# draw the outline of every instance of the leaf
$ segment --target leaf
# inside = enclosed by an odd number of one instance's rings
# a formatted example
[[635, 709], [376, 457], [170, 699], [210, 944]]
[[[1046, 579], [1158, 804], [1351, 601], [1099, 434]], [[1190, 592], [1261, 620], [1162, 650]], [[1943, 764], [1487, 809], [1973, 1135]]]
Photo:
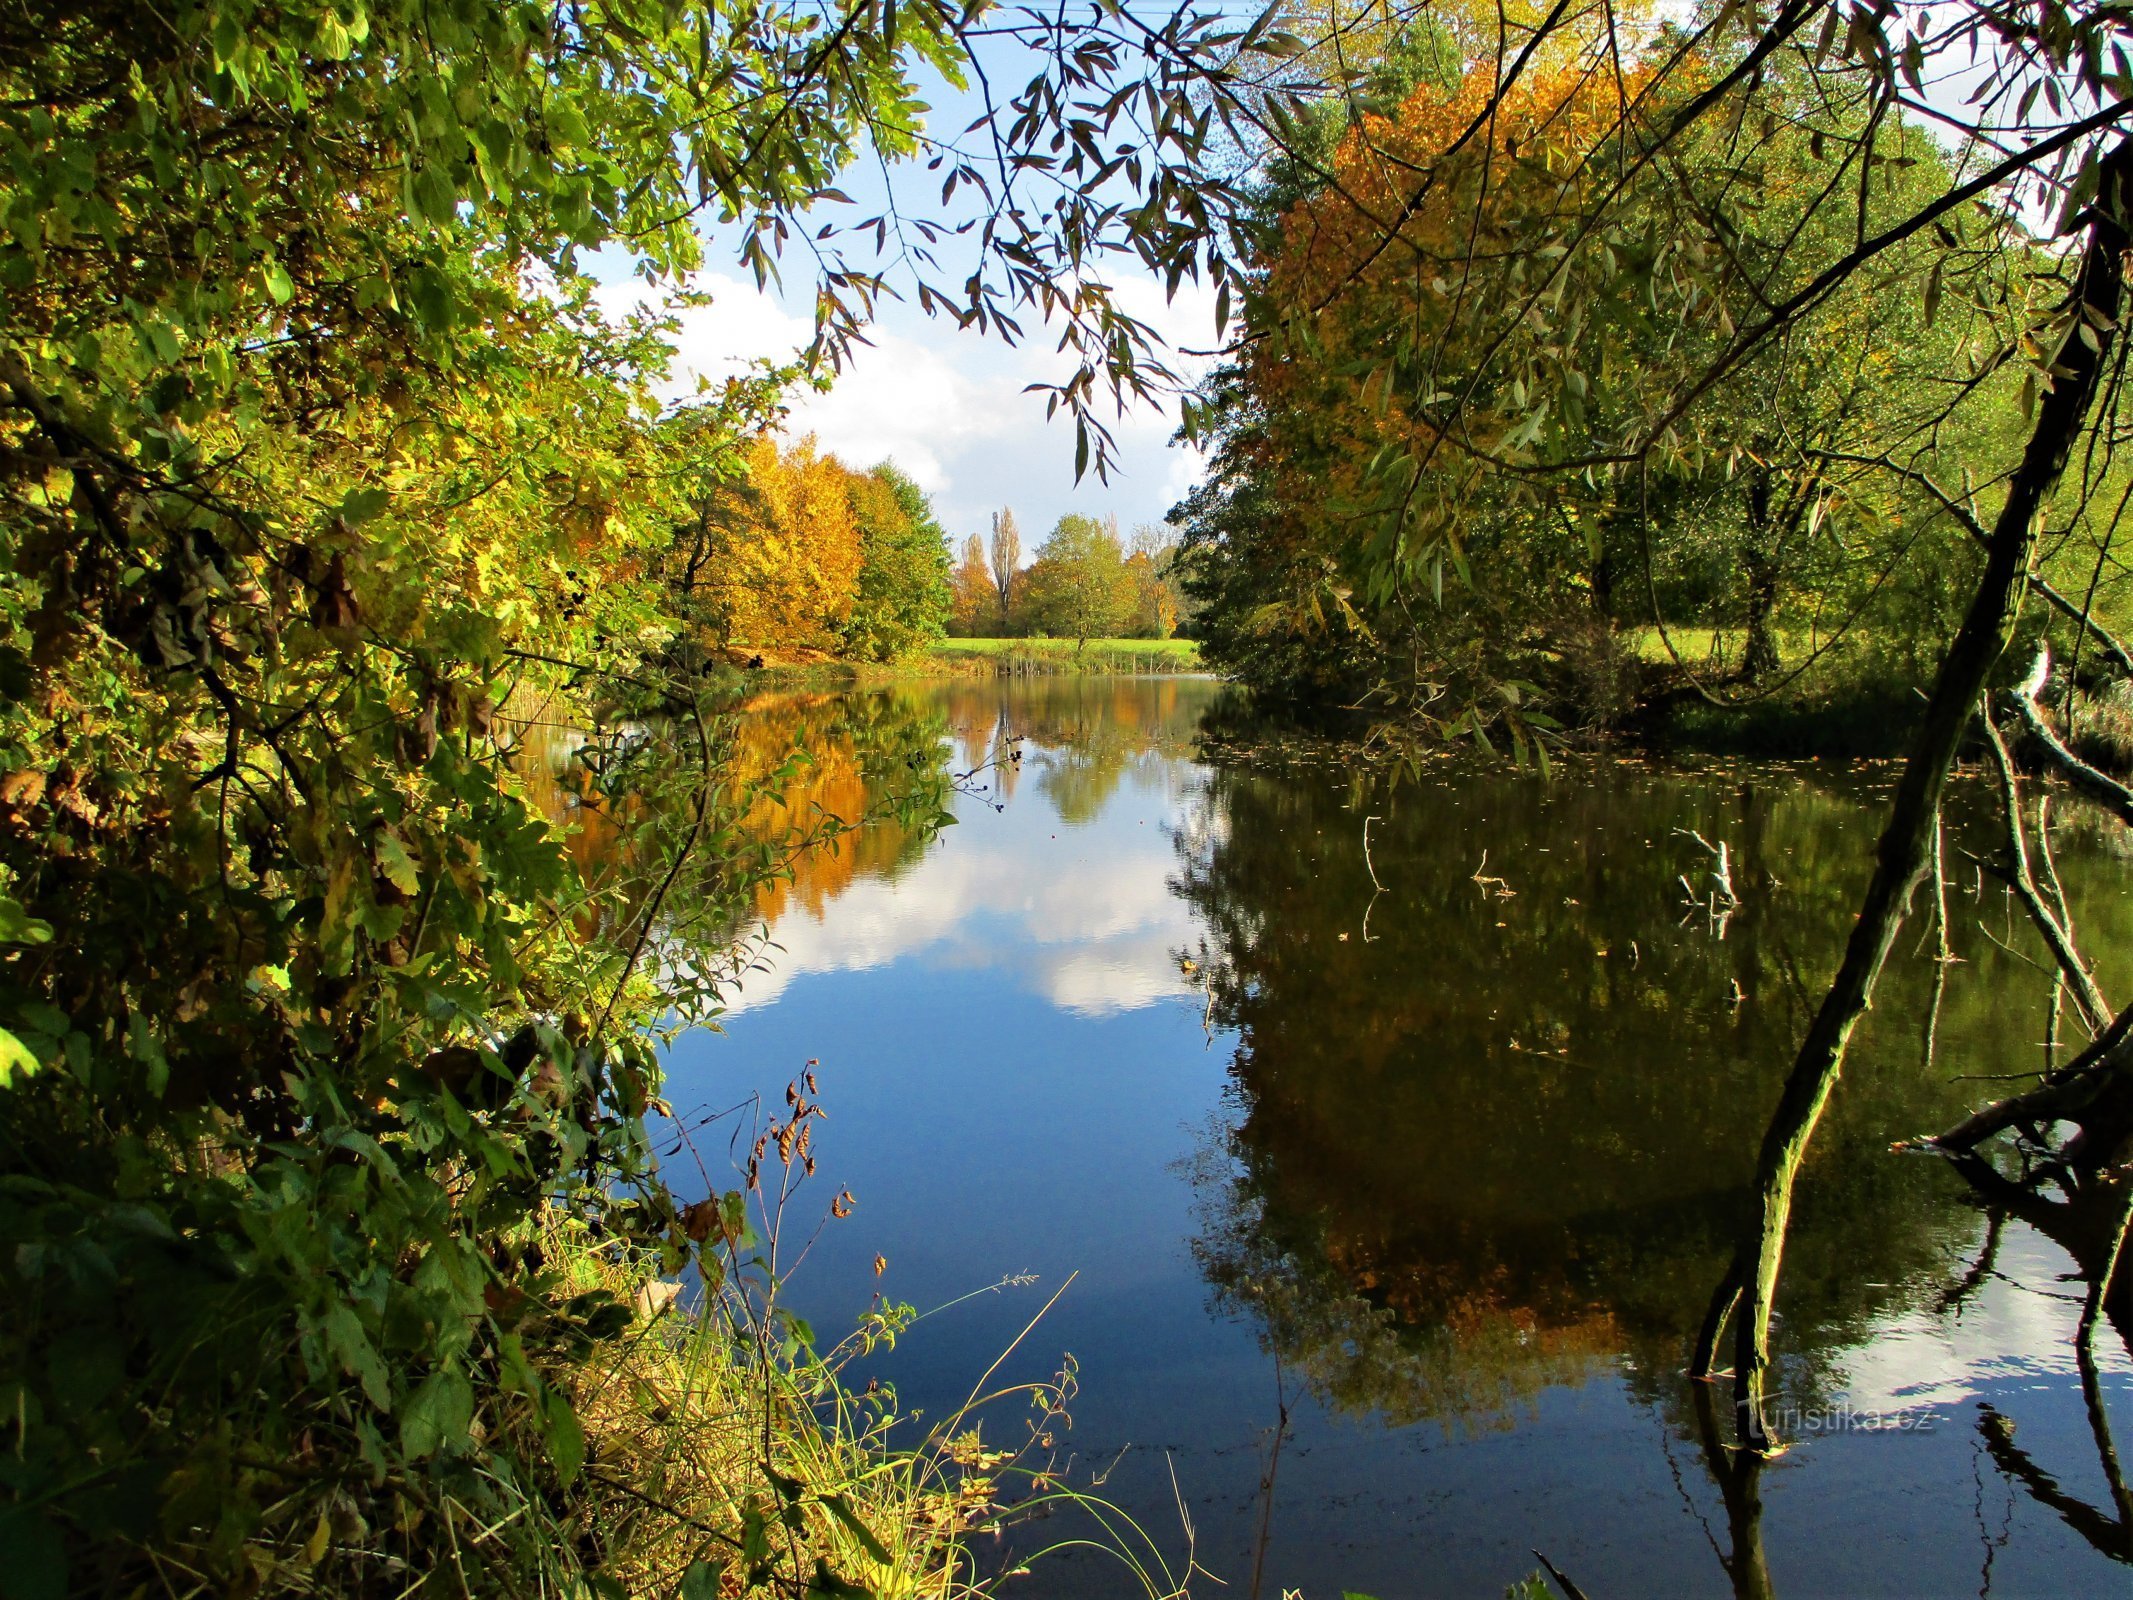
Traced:
[[402, 841], [392, 831], [380, 829], [375, 838], [374, 853], [379, 869], [396, 888], [412, 897], [420, 891], [420, 871]]
[[160, 1099], [168, 1085], [169, 1063], [161, 1042], [150, 1028], [144, 1014], [136, 1012], [128, 1020], [127, 1053], [146, 1068], [145, 1080], [151, 1094]]
[[29, 916], [19, 902], [10, 897], [0, 895], [0, 943], [31, 944], [40, 945], [49, 943], [53, 937], [53, 928], [48, 922]]
[[473, 1416], [474, 1398], [470, 1380], [455, 1368], [445, 1368], [431, 1374], [402, 1407], [400, 1419], [401, 1446], [411, 1458], [421, 1459], [467, 1439]]
[[567, 1398], [555, 1390], [550, 1390], [543, 1396], [542, 1407], [549, 1453], [559, 1475], [566, 1484], [574, 1481], [583, 1465], [586, 1449], [583, 1428]]
[[268, 294], [277, 305], [287, 305], [294, 297], [294, 285], [285, 268], [278, 261], [267, 261], [262, 270], [262, 278]]
[[0, 1027], [0, 1089], [12, 1088], [18, 1079], [25, 1079], [39, 1071], [39, 1063], [36, 1057], [12, 1032]]
[[683, 1577], [680, 1587], [681, 1600], [720, 1600], [722, 1578], [725, 1567], [699, 1558], [692, 1562]]
[[384, 1367], [365, 1333], [353, 1308], [345, 1302], [337, 1302], [330, 1307], [323, 1321], [322, 1329], [328, 1348], [336, 1357], [345, 1371], [357, 1377], [371, 1405], [382, 1411], [389, 1408], [390, 1384]]
[[872, 1559], [886, 1566], [893, 1562], [889, 1551], [857, 1514], [843, 1494], [837, 1493], [822, 1497], [821, 1503], [860, 1543]]
[[829, 1600], [873, 1600], [872, 1591], [841, 1578], [830, 1571], [825, 1559], [818, 1556], [806, 1592], [809, 1600], [819, 1596]]
[[340, 516], [352, 527], [357, 527], [372, 520], [384, 510], [390, 501], [390, 493], [381, 487], [363, 486], [351, 490], [344, 496], [339, 509]]

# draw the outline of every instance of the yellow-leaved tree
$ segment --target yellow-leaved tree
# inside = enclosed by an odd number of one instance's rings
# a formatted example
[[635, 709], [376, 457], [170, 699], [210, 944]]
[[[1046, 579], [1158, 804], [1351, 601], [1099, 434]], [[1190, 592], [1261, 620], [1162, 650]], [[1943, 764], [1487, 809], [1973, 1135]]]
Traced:
[[781, 449], [767, 434], [747, 447], [747, 508], [725, 531], [725, 546], [711, 581], [724, 642], [834, 645], [838, 629], [851, 615], [861, 563], [861, 540], [847, 487], [850, 475], [834, 457], [820, 454], [812, 434]]

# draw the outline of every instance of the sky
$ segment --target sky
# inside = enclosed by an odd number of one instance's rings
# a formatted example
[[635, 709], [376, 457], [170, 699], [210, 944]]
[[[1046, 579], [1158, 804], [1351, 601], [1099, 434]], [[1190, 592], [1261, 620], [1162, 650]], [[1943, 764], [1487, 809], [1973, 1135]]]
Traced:
[[[892, 303], [827, 393], [795, 392], [787, 436], [815, 435], [821, 448], [862, 469], [892, 459], [930, 495], [953, 544], [988, 529], [991, 512], [1012, 507], [1027, 552], [1064, 513], [1116, 514], [1123, 529], [1161, 520], [1200, 473], [1198, 453], [1169, 444], [1178, 422], [1173, 408], [1146, 408], [1113, 422], [1120, 460], [1109, 484], [1074, 481], [1074, 435], [1070, 420], [1046, 421], [1044, 396], [1023, 392], [1030, 382], [1059, 379], [1068, 369], [1047, 338], [1014, 347]], [[812, 337], [809, 284], [765, 294], [737, 272], [708, 270], [695, 281], [713, 303], [683, 311], [673, 389], [691, 391], [699, 374], [720, 380], [760, 358], [788, 358]], [[1205, 349], [1214, 341], [1211, 297], [1187, 284], [1170, 305], [1155, 281], [1137, 277], [1119, 284], [1122, 300], [1176, 344]], [[639, 303], [648, 291], [625, 279], [602, 292], [611, 311]]]
[[[1003, 508], [1014, 510], [1026, 559], [1062, 514], [1116, 515], [1122, 530], [1161, 521], [1202, 474], [1199, 453], [1174, 444], [1176, 405], [1146, 406], [1111, 420], [1118, 460], [1110, 481], [1075, 480], [1072, 420], [1046, 418], [1045, 395], [1026, 392], [1032, 382], [1065, 380], [1073, 368], [1056, 350], [1056, 333], [1035, 325], [1019, 347], [922, 312], [905, 299], [884, 301], [869, 338], [825, 392], [795, 391], [786, 437], [813, 435], [822, 450], [861, 470], [891, 459], [931, 495], [953, 550]], [[683, 312], [672, 393], [693, 392], [699, 375], [717, 381], [760, 360], [788, 358], [812, 337], [813, 260], [802, 247], [786, 257], [783, 282], [761, 292], [737, 262], [736, 239], [707, 230], [707, 267], [693, 282], [712, 302]], [[1168, 342], [1173, 368], [1192, 378], [1207, 362], [1181, 354], [1217, 345], [1211, 293], [1189, 282], [1168, 300], [1157, 280], [1122, 261], [1112, 277], [1122, 302]], [[802, 220], [796, 238], [824, 219], [848, 223], [880, 213], [891, 182], [869, 156], [835, 179], [853, 201]], [[951, 139], [979, 114], [981, 103], [928, 71], [921, 90], [935, 107], [928, 131]], [[653, 293], [630, 276], [627, 259], [615, 254], [590, 263], [611, 312], [627, 310]], [[938, 215], [936, 177], [909, 162], [892, 169], [905, 215]], [[1982, 69], [1953, 59], [1939, 62], [1927, 100], [1954, 108]], [[994, 82], [1018, 83], [1030, 69], [1026, 58], [990, 61]], [[1686, 9], [1686, 0], [1662, 0], [1661, 10]], [[950, 269], [934, 276], [950, 283], [962, 275]]]
[[[1022, 536], [1024, 560], [1062, 514], [1116, 515], [1122, 530], [1160, 521], [1201, 475], [1198, 452], [1171, 444], [1178, 422], [1174, 403], [1109, 418], [1118, 456], [1108, 485], [1091, 473], [1077, 486], [1072, 419], [1047, 420], [1044, 395], [1024, 392], [1033, 381], [1064, 382], [1074, 368], [1056, 349], [1058, 334], [1033, 323], [1018, 347], [922, 312], [908, 299], [884, 301], [868, 338], [826, 393], [794, 392], [787, 438], [815, 435], [820, 448], [860, 470], [891, 459], [930, 494], [953, 549], [969, 534], [987, 532], [993, 512], [1011, 507]], [[683, 311], [672, 392], [693, 392], [699, 374], [719, 381], [761, 359], [787, 359], [812, 338], [813, 259], [797, 247], [785, 258], [783, 283], [761, 292], [737, 260], [737, 240], [706, 230], [706, 266], [691, 286], [712, 295], [711, 305]], [[1213, 295], [1188, 281], [1171, 301], [1155, 278], [1122, 261], [1109, 278], [1125, 309], [1157, 330], [1173, 351], [1211, 349], [1216, 343]], [[853, 204], [824, 206], [822, 217], [847, 224], [879, 213], [889, 186], [871, 157], [836, 177]], [[928, 72], [921, 91], [934, 107], [928, 130], [945, 137], [965, 128], [983, 109], [980, 102]], [[622, 312], [653, 295], [618, 254], [589, 262], [610, 313]], [[938, 176], [908, 162], [892, 169], [905, 214], [938, 215]], [[1030, 70], [1026, 62], [995, 62], [995, 81], [1020, 82]], [[1173, 355], [1167, 364], [1189, 378], [1205, 370], [1205, 360]], [[935, 279], [959, 280], [961, 272], [943, 271]]]

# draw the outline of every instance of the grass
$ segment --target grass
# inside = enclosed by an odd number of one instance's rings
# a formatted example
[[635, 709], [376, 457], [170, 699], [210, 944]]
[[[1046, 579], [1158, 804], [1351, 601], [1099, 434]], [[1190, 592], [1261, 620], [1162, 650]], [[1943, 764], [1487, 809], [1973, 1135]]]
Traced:
[[[1693, 666], [1708, 666], [1716, 661], [1730, 668], [1739, 662], [1745, 643], [1745, 630], [1692, 626], [1669, 625], [1664, 639], [1656, 627], [1625, 628], [1619, 636], [1630, 653], [1649, 663], [1665, 663], [1672, 659], [1667, 647], [1668, 638], [1683, 662]], [[1805, 630], [1783, 630], [1777, 636], [1781, 664], [1792, 665], [1807, 658], [1815, 649], [1817, 640]]]
[[[1077, 1378], [1071, 1356], [1050, 1380], [993, 1385], [994, 1376], [1067, 1288], [1063, 1283], [958, 1405], [927, 1421], [900, 1413], [893, 1388], [851, 1378], [853, 1365], [894, 1344], [922, 1316], [880, 1298], [849, 1335], [833, 1344], [780, 1306], [780, 1235], [807, 1162], [805, 1138], [791, 1132], [813, 1110], [803, 1101], [793, 1122], [772, 1125], [757, 1148], [764, 1181], [682, 1213], [690, 1237], [704, 1236], [694, 1271], [680, 1284], [662, 1275], [659, 1257], [567, 1220], [544, 1227], [545, 1254], [571, 1304], [630, 1307], [628, 1331], [551, 1377], [565, 1386], [584, 1431], [586, 1502], [561, 1537], [589, 1554], [615, 1593], [721, 1600], [757, 1593], [786, 1600], [981, 1600], [1002, 1576], [1000, 1534], [1068, 1510], [1080, 1514], [1045, 1547], [1020, 1556], [1016, 1570], [1061, 1548], [1092, 1545], [1118, 1561], [1143, 1600], [1182, 1600], [1193, 1569], [1189, 1535], [1181, 1569], [1130, 1516], [1067, 1483], [1058, 1464]], [[1004, 1448], [984, 1437], [987, 1417], [1010, 1414]]]
[[1092, 639], [1078, 645], [1074, 640], [1046, 638], [953, 638], [940, 641], [932, 649], [932, 660], [946, 670], [974, 675], [1023, 676], [1083, 673], [1161, 675], [1203, 671], [1196, 642], [1185, 639]]
[[608, 1549], [602, 1568], [630, 1593], [733, 1595], [758, 1588], [790, 1595], [852, 1583], [882, 1600], [970, 1595], [979, 1585], [971, 1536], [994, 1513], [993, 1481], [1006, 1457], [982, 1447], [974, 1421], [955, 1431], [936, 1428], [914, 1450], [890, 1447], [894, 1412], [883, 1398], [849, 1394], [838, 1379], [843, 1362], [895, 1336], [888, 1319], [821, 1357], [760, 1306], [724, 1286], [685, 1306], [659, 1309], [648, 1265], [616, 1257], [582, 1234], [558, 1239], [555, 1253], [577, 1293], [603, 1293], [638, 1310], [637, 1326], [579, 1378], [573, 1397], [587, 1436], [587, 1475]]

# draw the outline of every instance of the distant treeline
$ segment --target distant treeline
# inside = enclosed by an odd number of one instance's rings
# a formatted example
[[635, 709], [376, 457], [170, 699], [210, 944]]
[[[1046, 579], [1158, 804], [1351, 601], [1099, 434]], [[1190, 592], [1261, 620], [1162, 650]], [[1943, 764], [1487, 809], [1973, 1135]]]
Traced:
[[965, 541], [952, 580], [952, 607], [948, 632], [964, 637], [1169, 638], [1189, 629], [1190, 604], [1182, 590], [1177, 535], [1168, 526], [1139, 525], [1128, 540], [1121, 537], [1115, 516], [1101, 519], [1075, 513], [1062, 516], [1037, 549], [1033, 563], [1023, 567], [1021, 536], [1011, 509], [994, 515], [989, 539], [972, 533]]

